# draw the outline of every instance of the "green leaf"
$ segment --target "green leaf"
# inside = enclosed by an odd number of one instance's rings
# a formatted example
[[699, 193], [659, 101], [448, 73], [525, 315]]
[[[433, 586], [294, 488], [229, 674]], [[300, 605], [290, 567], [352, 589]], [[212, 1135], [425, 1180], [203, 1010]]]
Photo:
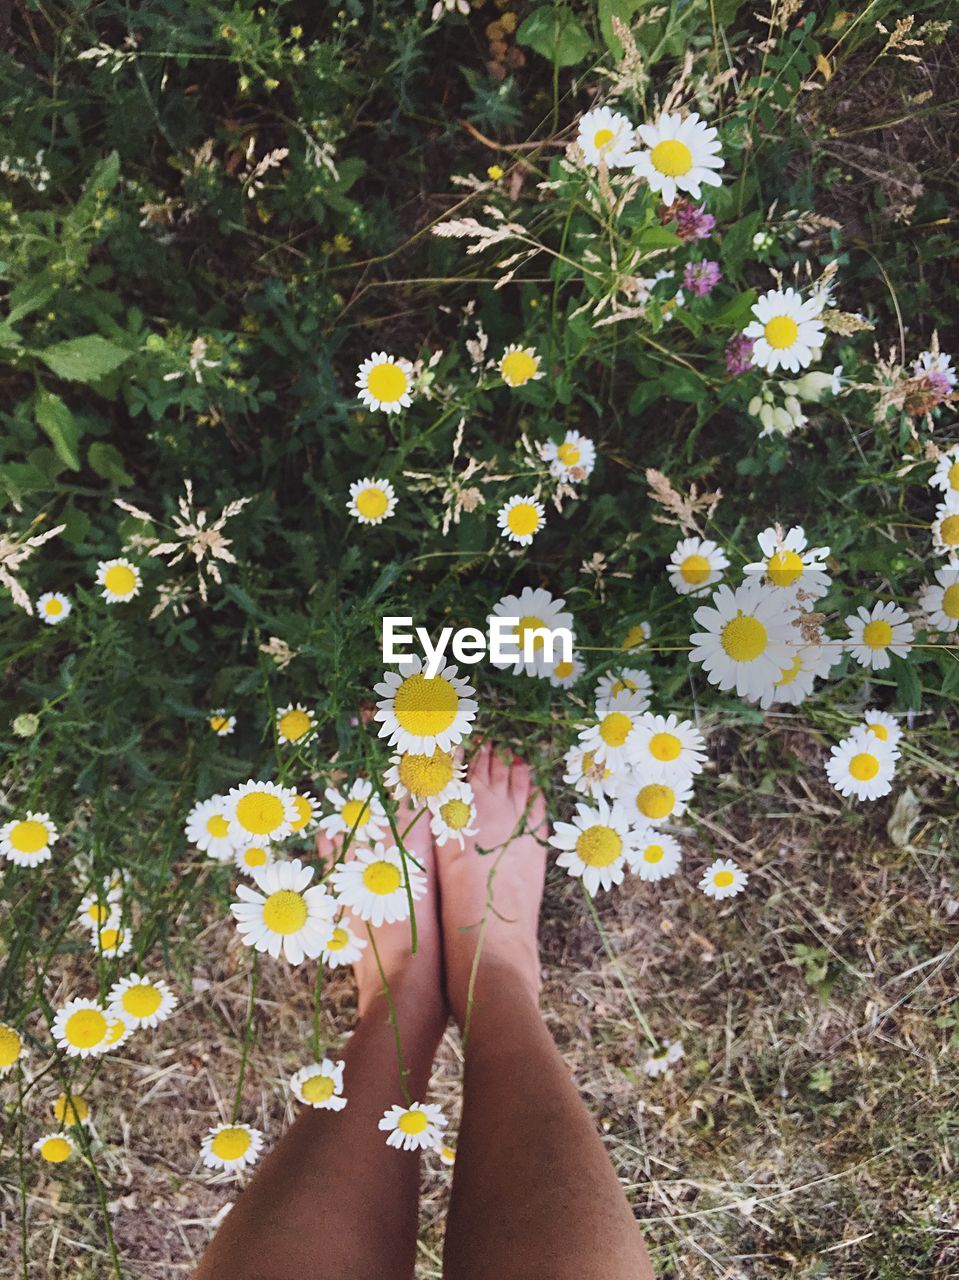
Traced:
[[899, 704], [902, 709], [917, 711], [921, 708], [922, 694], [919, 676], [913, 663], [897, 655], [892, 658], [893, 672], [897, 687]]
[[89, 448], [87, 458], [89, 466], [99, 475], [118, 486], [131, 485], [134, 481], [124, 467], [122, 455], [112, 444], [101, 442], [94, 442]]
[[550, 4], [541, 6], [533, 11], [520, 26], [516, 38], [518, 43], [526, 45], [557, 66], [571, 66], [581, 62], [589, 56], [592, 47], [590, 37], [580, 21], [569, 9]]
[[723, 237], [721, 247], [722, 261], [730, 273], [738, 273], [747, 254], [752, 249], [752, 239], [760, 225], [761, 215], [758, 211], [754, 211], [732, 225]]
[[81, 196], [65, 221], [67, 227], [76, 232], [83, 230], [94, 216], [99, 205], [111, 193], [119, 178], [119, 156], [115, 150], [102, 160], [93, 170]]
[[751, 318], [752, 308], [757, 298], [757, 293], [755, 289], [749, 289], [730, 300], [719, 309], [713, 316], [709, 317], [709, 323], [716, 326], [740, 329], [744, 327]]
[[10, 309], [6, 320], [8, 324], [15, 325], [21, 319], [29, 315], [47, 303], [54, 293], [54, 286], [51, 282], [35, 279], [26, 281], [16, 286], [10, 293]]
[[49, 438], [57, 455], [66, 466], [73, 470], [79, 470], [81, 466], [77, 446], [80, 435], [80, 430], [71, 412], [60, 397], [41, 389], [37, 394], [34, 410], [35, 420]]
[[36, 353], [45, 364], [60, 378], [84, 382], [95, 382], [111, 373], [130, 357], [130, 352], [97, 335], [90, 335], [64, 341]]
[[683, 243], [677, 235], [666, 227], [658, 226], [650, 226], [641, 231], [637, 237], [637, 245], [643, 249], [650, 249], [673, 248]]
[[663, 389], [665, 396], [669, 399], [690, 403], [698, 403], [703, 399], [706, 393], [706, 385], [703, 381], [693, 370], [684, 368], [676, 368], [662, 375]]
[[622, 58], [624, 51], [621, 41], [615, 36], [612, 25], [612, 18], [617, 17], [628, 26], [637, 10], [641, 7], [643, 0], [599, 0], [598, 12], [601, 31], [608, 48], [616, 59]]

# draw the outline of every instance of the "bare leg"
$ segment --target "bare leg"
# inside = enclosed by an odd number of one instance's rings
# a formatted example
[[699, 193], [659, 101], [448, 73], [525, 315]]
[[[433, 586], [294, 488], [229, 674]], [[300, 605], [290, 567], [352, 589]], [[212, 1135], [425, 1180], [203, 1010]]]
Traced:
[[[536, 930], [545, 866], [544, 848], [530, 835], [509, 840], [530, 800], [531, 778], [525, 763], [503, 764], [485, 747], [471, 768], [480, 832], [462, 852], [449, 845], [437, 851], [449, 1001], [461, 1028], [467, 1023], [468, 989], [480, 931], [474, 927], [486, 910], [490, 869], [499, 857], [491, 888], [495, 912], [487, 912], [468, 1023], [463, 1113], [445, 1246], [444, 1273], [450, 1280], [496, 1277], [500, 1280], [651, 1280], [653, 1274], [641, 1235], [608, 1156], [538, 1010], [539, 969]], [[543, 834], [543, 797], [534, 796], [527, 825]], [[477, 854], [475, 844], [487, 849], [506, 841], [503, 853]]]
[[[360, 1021], [345, 1051], [344, 1093], [349, 1103], [341, 1112], [305, 1109], [268, 1155], [224, 1222], [197, 1270], [197, 1280], [389, 1280], [413, 1276], [416, 1246], [419, 1163], [417, 1155], [388, 1148], [377, 1123], [391, 1104], [403, 1102], [394, 1038], [372, 948], [368, 945], [355, 968], [359, 994]], [[416, 905], [419, 951], [411, 958], [409, 922], [378, 927], [375, 937], [395, 1005], [410, 1093], [418, 1101], [425, 1097], [433, 1058], [448, 1018], [442, 991], [435, 869], [426, 814], [403, 842], [426, 868], [431, 887]], [[367, 937], [363, 922], [350, 921], [355, 933]], [[401, 832], [412, 816], [407, 812], [399, 817]]]

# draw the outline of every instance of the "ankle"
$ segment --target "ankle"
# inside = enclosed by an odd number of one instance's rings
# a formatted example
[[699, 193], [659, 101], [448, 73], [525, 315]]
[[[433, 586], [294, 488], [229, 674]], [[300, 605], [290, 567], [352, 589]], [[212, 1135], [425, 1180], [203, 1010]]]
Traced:
[[448, 1004], [461, 1033], [468, 1020], [472, 1028], [486, 1019], [490, 1011], [504, 1005], [511, 1005], [520, 1000], [538, 1008], [540, 981], [538, 956], [534, 948], [525, 948], [515, 945], [508, 948], [482, 949], [473, 979], [473, 952], [469, 957], [469, 963], [448, 974]]

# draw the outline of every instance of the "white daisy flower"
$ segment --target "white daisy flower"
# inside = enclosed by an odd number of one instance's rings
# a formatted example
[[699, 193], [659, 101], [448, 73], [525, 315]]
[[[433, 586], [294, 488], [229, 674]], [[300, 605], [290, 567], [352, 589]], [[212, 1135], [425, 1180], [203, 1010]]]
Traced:
[[629, 627], [619, 647], [626, 652], [632, 652], [642, 648], [650, 641], [652, 633], [649, 622], [644, 621], [636, 623]]
[[57, 1011], [51, 1026], [51, 1032], [57, 1044], [68, 1056], [84, 1058], [102, 1053], [110, 1046], [108, 1042], [113, 1018], [102, 1007], [92, 1000], [77, 998], [69, 1001]]
[[529, 381], [538, 380], [544, 376], [540, 367], [541, 359], [534, 347], [524, 348], [516, 344], [509, 344], [499, 362], [499, 372], [504, 381], [512, 388], [522, 387]]
[[598, 681], [594, 695], [597, 706], [604, 704], [611, 698], [625, 691], [632, 693], [643, 711], [648, 709], [652, 683], [648, 673], [639, 669], [623, 668], [616, 672], [603, 675]]
[[438, 748], [431, 754], [406, 751], [394, 754], [384, 776], [384, 783], [398, 799], [409, 795], [418, 800], [430, 799], [441, 794], [453, 780], [462, 776], [464, 769], [462, 762], [456, 761], [451, 751], [443, 751]]
[[939, 457], [936, 468], [929, 482], [932, 487], [939, 489], [946, 493], [953, 493], [959, 495], [959, 443], [944, 451]]
[[630, 870], [638, 874], [642, 881], [657, 881], [671, 876], [678, 870], [681, 860], [681, 846], [675, 838], [650, 826], [644, 825], [635, 829], [633, 838], [634, 844], [628, 859]]
[[0, 826], [0, 854], [18, 866], [35, 866], [50, 859], [52, 847], [58, 839], [58, 830], [47, 813], [27, 811], [23, 817], [13, 819]]
[[262, 1132], [248, 1125], [237, 1123], [222, 1123], [209, 1129], [200, 1146], [200, 1153], [204, 1166], [214, 1169], [239, 1172], [254, 1164], [259, 1157], [264, 1141]]
[[805, 602], [819, 599], [829, 590], [831, 583], [824, 559], [830, 554], [830, 547], [807, 548], [807, 540], [803, 527], [793, 526], [784, 534], [775, 527], [769, 527], [757, 536], [764, 560], [746, 565], [744, 572], [762, 577], [764, 584], [789, 592]]
[[724, 584], [720, 585], [708, 605], [701, 606], [694, 614], [695, 622], [705, 630], [690, 635], [690, 661], [701, 663], [710, 681], [724, 691], [734, 688], [739, 697], [757, 701], [778, 679], [791, 662], [795, 646], [790, 643], [797, 634], [791, 627], [778, 592], [756, 581], [749, 581], [734, 590]]
[[278, 841], [290, 835], [299, 817], [294, 791], [279, 784], [251, 780], [231, 789], [226, 799], [225, 815], [230, 823], [229, 835], [234, 844], [257, 838]]
[[60, 1132], [53, 1134], [46, 1134], [34, 1142], [32, 1149], [45, 1161], [52, 1164], [58, 1164], [66, 1162], [75, 1153], [77, 1145], [75, 1139], [67, 1133]]
[[657, 1048], [649, 1050], [643, 1064], [643, 1073], [652, 1079], [667, 1072], [668, 1068], [684, 1057], [684, 1048], [681, 1041], [672, 1042], [668, 1039], [663, 1039]]
[[456, 1153], [454, 1148], [441, 1142], [433, 1149], [444, 1166], [451, 1167], [455, 1164]]
[[626, 765], [633, 757], [637, 748], [640, 719], [643, 714], [643, 696], [626, 691], [615, 695], [595, 708], [597, 723], [583, 727], [578, 734], [578, 743], [582, 749], [592, 753], [597, 764], [607, 764], [615, 771]]
[[675, 714], [665, 717], [645, 711], [640, 719], [633, 765], [650, 781], [665, 781], [701, 773], [706, 759], [705, 738], [689, 720], [680, 722]]
[[680, 595], [697, 595], [705, 593], [711, 586], [720, 581], [730, 562], [716, 542], [696, 537], [681, 539], [670, 555], [669, 582]]
[[251, 874], [275, 861], [275, 856], [268, 843], [264, 841], [249, 841], [236, 846], [233, 856], [234, 862], [238, 869], [247, 874]]
[[545, 509], [542, 503], [532, 496], [514, 496], [506, 502], [497, 514], [497, 523], [502, 535], [505, 539], [525, 546], [531, 544], [534, 536], [545, 526]]
[[359, 366], [356, 382], [360, 400], [369, 408], [375, 411], [380, 410], [388, 414], [398, 412], [412, 403], [411, 393], [413, 366], [408, 360], [391, 356], [384, 352], [374, 353]]
[[887, 741], [883, 740], [864, 727], [860, 727], [831, 749], [830, 757], [826, 764], [826, 774], [831, 785], [844, 796], [853, 796], [858, 800], [874, 800], [890, 793], [900, 752]]
[[599, 798], [594, 807], [578, 803], [571, 822], [556, 822], [548, 844], [560, 851], [556, 860], [571, 876], [581, 878], [591, 896], [622, 882], [627, 861], [632, 854], [634, 839], [630, 816], [622, 806]]
[[118, 922], [109, 921], [105, 924], [92, 932], [90, 941], [93, 948], [105, 957], [115, 958], [125, 955], [132, 949], [132, 936], [129, 930], [123, 929]]
[[839, 648], [824, 643], [806, 645], [794, 651], [790, 664], [784, 667], [776, 683], [764, 691], [758, 700], [759, 706], [765, 710], [774, 704], [799, 705], [811, 694], [817, 679], [827, 677], [841, 655]]
[[321, 952], [321, 957], [332, 969], [356, 963], [360, 958], [367, 944], [367, 940], [358, 936], [341, 918], [336, 924], [332, 935]]
[[575, 686], [585, 670], [585, 665], [578, 654], [574, 652], [570, 661], [560, 658], [545, 674], [552, 688], [568, 689]]
[[588, 164], [598, 166], [603, 160], [609, 168], [625, 167], [629, 162], [628, 157], [634, 142], [634, 129], [631, 123], [625, 116], [606, 107], [600, 107], [585, 113], [579, 121], [577, 140]]
[[551, 474], [561, 480], [571, 483], [577, 483], [587, 478], [592, 472], [595, 466], [596, 452], [594, 442], [574, 430], [569, 430], [560, 444], [550, 441], [541, 446], [542, 458], [548, 463]]
[[95, 582], [102, 588], [101, 597], [111, 604], [129, 601], [139, 593], [142, 584], [140, 572], [136, 565], [123, 557], [110, 560], [98, 562]]
[[[409, 919], [411, 898], [416, 901], [426, 892], [426, 875], [408, 858], [404, 860], [396, 846], [386, 847], [381, 843], [370, 849], [356, 849], [354, 857], [337, 865], [332, 872], [331, 884], [339, 905], [347, 907], [357, 917], [376, 927], [386, 923]], [[409, 895], [406, 886], [407, 877], [409, 882]]]
[[919, 606], [926, 615], [931, 626], [942, 632], [953, 632], [959, 630], [959, 565], [939, 568], [935, 573], [936, 583], [924, 585], [919, 596]]
[[134, 1022], [130, 1019], [114, 1010], [107, 1013], [109, 1024], [108, 1033], [101, 1052], [113, 1052], [124, 1044], [129, 1039], [135, 1028]]
[[168, 1018], [178, 1005], [178, 999], [163, 979], [153, 979], [134, 973], [112, 985], [107, 997], [107, 1008], [110, 1013], [128, 1020], [138, 1027], [155, 1027]]
[[243, 835], [229, 817], [230, 804], [227, 798], [218, 795], [194, 805], [187, 818], [185, 832], [187, 839], [200, 850], [218, 861], [226, 861], [232, 858], [237, 842], [243, 839]]
[[886, 743], [893, 748], [897, 747], [903, 732], [899, 722], [891, 713], [872, 708], [863, 713], [863, 727], [870, 733], [881, 741]]
[[217, 708], [210, 712], [208, 718], [209, 728], [218, 736], [228, 736], [234, 733], [236, 725], [236, 716], [230, 714], [223, 708]]
[[370, 780], [358, 777], [345, 793], [331, 787], [325, 791], [325, 798], [335, 811], [320, 820], [320, 828], [329, 836], [350, 835], [358, 841], [366, 843], [383, 839], [388, 826], [387, 816]]
[[934, 521], [931, 529], [934, 549], [950, 556], [950, 565], [955, 564], [959, 553], [959, 494], [949, 490], [944, 501], [937, 506]]
[[253, 873], [255, 889], [241, 883], [236, 890], [239, 901], [231, 904], [230, 910], [235, 919], [243, 944], [277, 958], [281, 955], [292, 965], [298, 965], [306, 958], [317, 958], [333, 934], [336, 904], [323, 885], [309, 886], [314, 874], [313, 866], [304, 866], [298, 858], [287, 862], [275, 862]]
[[457, 745], [469, 732], [479, 706], [472, 696], [474, 690], [465, 679], [458, 676], [456, 666], [449, 665], [431, 679], [425, 676], [421, 659], [417, 656], [402, 664], [399, 672], [385, 672], [383, 681], [373, 687], [380, 696], [373, 719], [380, 721], [379, 737], [385, 737], [402, 752], [430, 754], [437, 748], [447, 751]]
[[72, 611], [72, 606], [70, 601], [64, 594], [57, 592], [41, 594], [36, 603], [36, 612], [43, 622], [49, 625], [57, 625], [65, 621]]
[[397, 505], [396, 493], [389, 480], [366, 477], [350, 484], [350, 497], [346, 505], [349, 512], [361, 524], [378, 525], [393, 515]]
[[23, 1053], [24, 1047], [21, 1035], [15, 1028], [5, 1023], [0, 1022], [0, 1078], [8, 1073], [20, 1058]]
[[460, 848], [464, 847], [466, 837], [471, 837], [477, 834], [475, 803], [471, 786], [465, 780], [452, 783], [440, 796], [429, 801], [428, 805], [431, 815], [431, 829], [437, 843], [441, 846], [454, 841], [458, 843]]
[[923, 351], [914, 362], [913, 371], [915, 376], [919, 377], [931, 373], [939, 374], [947, 383], [950, 392], [955, 390], [957, 377], [955, 368], [951, 365], [951, 358], [947, 353]]
[[719, 900], [738, 895], [746, 887], [749, 877], [732, 859], [717, 859], [709, 866], [699, 882], [699, 889], [709, 897]]
[[653, 781], [642, 773], [629, 771], [618, 775], [616, 781], [616, 799], [623, 804], [631, 815], [636, 810], [635, 820], [653, 827], [683, 815], [693, 792], [692, 778], [688, 776], [667, 781]]
[[914, 634], [913, 626], [904, 610], [895, 605], [885, 602], [876, 602], [871, 611], [860, 605], [856, 614], [847, 616], [845, 620], [850, 635], [845, 647], [859, 664], [868, 669], [881, 670], [890, 666], [890, 651], [904, 658], [910, 650]]
[[636, 131], [638, 138], [648, 150], [632, 153], [628, 158], [635, 174], [646, 179], [651, 189], [660, 194], [663, 203], [668, 206], [674, 202], [680, 190], [696, 199], [700, 199], [702, 185], [718, 186], [722, 183], [717, 171], [723, 168], [718, 131], [705, 123], [695, 111], [684, 118], [678, 113], [671, 114], [667, 112], [660, 115], [653, 123], [639, 125]]
[[323, 1058], [321, 1062], [312, 1063], [298, 1070], [290, 1079], [290, 1090], [299, 1101], [315, 1109], [341, 1111], [347, 1104], [347, 1099], [343, 1095], [343, 1076], [345, 1063], [342, 1059], [334, 1062], [328, 1058]]
[[439, 1143], [441, 1131], [446, 1127], [447, 1122], [440, 1108], [433, 1104], [414, 1102], [408, 1107], [395, 1105], [388, 1109], [377, 1125], [380, 1130], [388, 1133], [387, 1146], [405, 1150], [430, 1150]]
[[597, 764], [594, 754], [574, 745], [569, 749], [564, 757], [566, 768], [564, 775], [564, 781], [582, 795], [588, 795], [595, 800], [601, 797], [611, 798], [615, 783], [613, 771], [606, 764]]
[[[518, 596], [510, 595], [504, 596], [495, 604], [487, 621], [488, 627], [492, 617], [519, 618], [515, 631], [519, 656], [514, 662], [498, 661], [493, 663], [498, 669], [511, 670], [514, 675], [542, 676], [548, 674], [549, 668], [546, 658], [545, 638], [534, 634], [538, 631], [554, 632], [563, 628], [573, 634], [573, 616], [564, 610], [565, 598], [554, 598], [546, 589], [525, 587]], [[527, 635], [532, 642], [533, 656], [528, 664], [523, 657]], [[558, 645], [553, 649], [554, 659], [558, 649]]]
[[315, 796], [306, 791], [293, 793], [293, 802], [296, 812], [296, 816], [292, 824], [293, 834], [302, 836], [318, 825], [319, 817], [320, 803]]
[[744, 329], [744, 336], [754, 341], [752, 364], [772, 374], [780, 367], [793, 372], [809, 366], [813, 359], [813, 353], [822, 347], [826, 335], [819, 318], [822, 310], [820, 302], [814, 297], [804, 300], [795, 289], [773, 290], [760, 296], [751, 309], [755, 319]]
[[293, 745], [307, 742], [314, 735], [316, 720], [315, 712], [298, 703], [276, 709], [275, 724], [278, 738], [281, 743]]

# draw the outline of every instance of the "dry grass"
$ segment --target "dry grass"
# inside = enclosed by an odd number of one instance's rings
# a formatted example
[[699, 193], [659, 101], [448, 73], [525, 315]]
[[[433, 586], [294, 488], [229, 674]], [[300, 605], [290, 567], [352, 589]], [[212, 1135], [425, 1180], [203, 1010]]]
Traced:
[[[959, 1186], [954, 1167], [957, 1118], [955, 942], [954, 803], [928, 795], [910, 845], [897, 848], [884, 832], [892, 803], [879, 803], [856, 825], [817, 782], [796, 795], [749, 796], [721, 776], [714, 781], [698, 834], [690, 830], [684, 874], [662, 887], [631, 880], [601, 901], [601, 916], [622, 973], [657, 1034], [684, 1040], [686, 1059], [666, 1077], [650, 1081], [640, 1071], [644, 1049], [622, 982], [572, 881], [551, 874], [543, 920], [546, 1017], [650, 1239], [661, 1275], [681, 1277], [945, 1277], [959, 1274]], [[194, 1153], [213, 1112], [228, 1117], [248, 999], [245, 961], [230, 925], [218, 916], [196, 944], [191, 997], [176, 1019], [107, 1061], [88, 1093], [97, 1120], [98, 1160], [125, 1276], [154, 1280], [187, 1276], [236, 1188], [196, 1167]], [[95, 1187], [79, 1163], [49, 1176], [30, 1162], [28, 1182], [29, 1278], [55, 1280], [111, 1274]], [[246, 1077], [242, 1116], [275, 1136], [292, 1116], [283, 1083], [305, 1057], [313, 1004], [309, 974], [265, 962], [256, 1009], [256, 1042]], [[691, 886], [711, 847], [735, 854], [752, 874], [749, 895], [717, 910]], [[438, 1277], [449, 1174], [432, 1161], [424, 1172], [419, 1276]], [[8, 1161], [2, 1183], [3, 1275], [20, 1275], [16, 1167]], [[354, 1014], [351, 979], [333, 975], [324, 991], [325, 1029], [334, 1044], [348, 1035]], [[453, 1116], [458, 1110], [461, 1072], [457, 1040], [450, 1034], [441, 1051], [432, 1092]], [[55, 1090], [41, 1087], [30, 1111], [36, 1115]]]

